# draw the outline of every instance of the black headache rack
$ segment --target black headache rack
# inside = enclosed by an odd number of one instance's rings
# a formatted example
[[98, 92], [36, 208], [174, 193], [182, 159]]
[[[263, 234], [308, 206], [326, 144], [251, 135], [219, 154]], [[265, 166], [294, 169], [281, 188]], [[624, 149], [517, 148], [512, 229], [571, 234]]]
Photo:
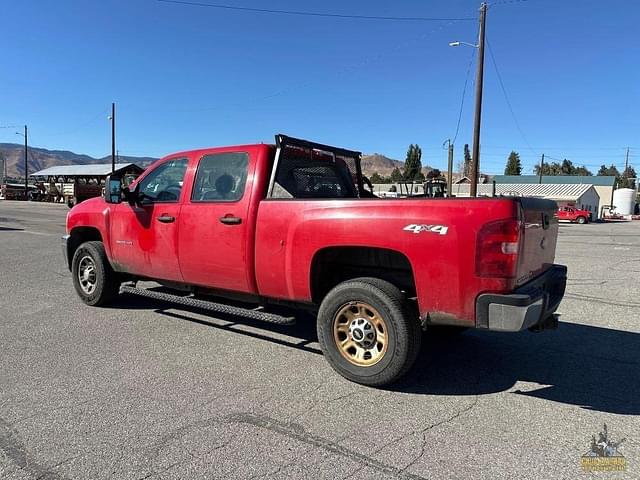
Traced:
[[268, 197], [273, 197], [274, 182], [277, 182], [282, 167], [282, 163], [288, 160], [287, 156], [289, 152], [295, 153], [296, 157], [307, 157], [310, 161], [317, 160], [326, 161], [346, 167], [356, 190], [356, 195], [359, 196], [364, 190], [361, 166], [361, 152], [327, 145], [287, 136], [283, 134], [276, 134], [275, 139], [277, 150], [269, 186]]
[[295, 146], [307, 149], [315, 150], [333, 153], [340, 156], [357, 159], [359, 164], [362, 153], [360, 152], [322, 144], [313, 142], [307, 140], [290, 137], [283, 134], [278, 134], [275, 136], [277, 148], [282, 148], [286, 146]]

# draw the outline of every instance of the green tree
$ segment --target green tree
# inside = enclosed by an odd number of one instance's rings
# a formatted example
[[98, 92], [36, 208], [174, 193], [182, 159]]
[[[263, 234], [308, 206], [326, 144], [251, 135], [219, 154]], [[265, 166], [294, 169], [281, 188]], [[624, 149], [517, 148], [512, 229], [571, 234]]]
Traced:
[[433, 169], [429, 171], [427, 175], [427, 179], [439, 179], [443, 177], [441, 171], [438, 169]]
[[390, 178], [393, 183], [397, 183], [401, 181], [403, 179], [403, 175], [398, 167], [396, 167], [392, 172]]
[[597, 173], [598, 176], [614, 176], [619, 177], [620, 173], [616, 167], [612, 164], [608, 167], [606, 167], [603, 163]]
[[376, 172], [374, 172], [370, 177], [370, 179], [371, 183], [376, 184], [380, 184], [385, 183], [384, 180], [384, 178]]
[[511, 151], [506, 164], [504, 172], [505, 175], [521, 175], [522, 171], [522, 167], [520, 158], [518, 153], [514, 151]]
[[598, 171], [597, 176], [615, 176], [618, 188], [635, 188], [635, 182], [636, 174], [635, 170], [632, 166], [628, 166], [621, 174], [614, 164], [612, 164], [608, 167], [603, 164]]
[[422, 155], [421, 148], [416, 144], [411, 144], [408, 149], [404, 168], [404, 172], [403, 176], [404, 180], [409, 181], [420, 180], [424, 179], [424, 177], [421, 170], [422, 170], [421, 155]]
[[[577, 167], [569, 159], [565, 159], [561, 162], [545, 162], [542, 169], [542, 174], [549, 176], [567, 175], [578, 176], [593, 176], [592, 172], [587, 169], [585, 165]], [[539, 176], [540, 173], [540, 166], [536, 165], [534, 168], [534, 173]]]
[[463, 173], [462, 171], [463, 176], [470, 177], [471, 173], [471, 164], [472, 158], [470, 153], [469, 146], [470, 145], [466, 144], [464, 146], [464, 152]]
[[636, 174], [635, 169], [631, 166], [627, 166], [621, 176], [618, 180], [618, 188], [635, 188], [635, 182]]

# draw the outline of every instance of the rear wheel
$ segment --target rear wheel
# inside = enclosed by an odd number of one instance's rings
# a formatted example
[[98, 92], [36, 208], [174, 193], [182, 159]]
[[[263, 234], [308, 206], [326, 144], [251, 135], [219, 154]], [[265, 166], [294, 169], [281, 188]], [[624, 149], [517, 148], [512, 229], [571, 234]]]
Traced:
[[84, 303], [93, 306], [100, 306], [109, 304], [118, 294], [120, 285], [120, 280], [117, 273], [113, 271], [108, 261], [102, 242], [96, 241], [82, 243], [75, 251], [72, 262], [72, 273], [75, 290]]
[[586, 218], [584, 216], [581, 216], [577, 217], [577, 223], [581, 224], [585, 224], [586, 222]]
[[327, 294], [319, 309], [317, 326], [320, 345], [327, 360], [336, 371], [349, 380], [371, 386], [381, 386], [395, 382], [411, 368], [418, 354], [421, 340], [421, 332], [418, 320], [410, 315], [403, 294], [393, 285], [385, 281], [373, 278], [359, 278], [341, 283]]

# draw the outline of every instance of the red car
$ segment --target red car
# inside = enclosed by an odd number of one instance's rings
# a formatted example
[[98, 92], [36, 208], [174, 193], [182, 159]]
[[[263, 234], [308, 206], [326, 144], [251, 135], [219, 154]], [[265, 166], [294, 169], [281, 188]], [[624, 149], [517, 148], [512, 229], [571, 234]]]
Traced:
[[558, 209], [557, 215], [559, 220], [575, 222], [582, 224], [588, 223], [591, 219], [591, 212], [574, 207], [570, 206], [566, 206]]
[[[370, 385], [383, 385], [395, 381], [411, 367], [418, 353], [423, 331], [439, 326], [516, 332], [525, 329], [541, 330], [558, 325], [554, 313], [563, 296], [566, 282], [566, 267], [554, 264], [558, 226], [555, 201], [529, 198], [432, 198], [378, 199], [364, 187], [360, 164], [360, 153], [279, 135], [275, 145], [246, 145], [181, 152], [163, 158], [150, 167], [129, 188], [121, 188], [120, 178], [108, 178], [106, 198], [87, 199], [68, 213], [63, 249], [78, 296], [89, 305], [106, 305], [123, 291], [204, 309], [278, 323], [289, 323], [293, 319], [261, 309], [248, 309], [204, 299], [221, 296], [263, 305], [284, 304], [316, 311], [318, 339], [325, 356], [335, 370], [350, 380]], [[133, 286], [138, 279], [150, 279], [185, 293], [173, 295]]]

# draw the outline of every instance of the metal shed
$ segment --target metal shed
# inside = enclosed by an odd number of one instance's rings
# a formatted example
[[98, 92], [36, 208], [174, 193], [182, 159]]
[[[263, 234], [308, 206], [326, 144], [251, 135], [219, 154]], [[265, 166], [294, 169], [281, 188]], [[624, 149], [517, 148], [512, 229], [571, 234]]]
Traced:
[[[36, 182], [38, 189], [37, 193], [33, 194], [33, 200], [57, 202], [66, 202], [71, 206], [89, 198], [100, 196], [107, 176], [112, 173], [112, 164], [102, 164], [67, 165], [50, 167], [29, 175], [41, 180]], [[115, 172], [120, 174], [129, 182], [140, 174], [144, 169], [133, 163], [116, 163]]]
[[[602, 176], [598, 175], [592, 176], [562, 175], [543, 175], [541, 184], [585, 184], [592, 185], [600, 198], [597, 213], [594, 218], [600, 216], [604, 207], [612, 204], [613, 200], [613, 193], [616, 187], [616, 176]], [[496, 175], [494, 178], [497, 184], [540, 184], [540, 177], [536, 175], [522, 175], [518, 176], [512, 175]]]
[[[596, 220], [599, 216], [599, 207], [600, 197], [592, 184], [534, 184], [514, 183], [512, 184], [495, 184], [496, 195], [511, 195], [546, 198], [556, 201], [559, 206], [575, 206], [592, 212], [592, 218]], [[469, 184], [462, 184], [452, 186], [452, 192], [454, 196], [464, 197], [469, 196]], [[478, 196], [491, 196], [493, 191], [493, 185], [483, 184], [479, 184], [477, 188]]]

